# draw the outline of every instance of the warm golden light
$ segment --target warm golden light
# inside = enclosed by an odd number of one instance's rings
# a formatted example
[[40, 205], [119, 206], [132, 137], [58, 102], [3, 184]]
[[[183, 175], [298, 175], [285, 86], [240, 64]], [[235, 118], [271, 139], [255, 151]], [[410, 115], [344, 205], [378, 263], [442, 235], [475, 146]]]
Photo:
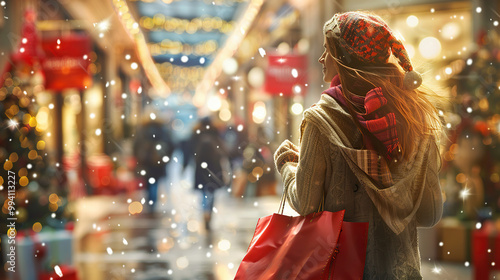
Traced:
[[265, 103], [261, 101], [257, 101], [254, 106], [254, 108], [252, 114], [252, 118], [255, 123], [259, 124], [263, 122], [264, 122], [265, 118], [267, 114], [267, 111]]
[[18, 154], [14, 152], [10, 154], [9, 159], [9, 160], [13, 162], [17, 162], [18, 158]]
[[56, 204], [58, 202], [59, 198], [57, 194], [53, 193], [49, 196], [49, 200], [51, 204], [52, 203]]
[[37, 128], [37, 129], [41, 130], [45, 130], [48, 129], [49, 125], [49, 116], [50, 110], [46, 107], [41, 107], [38, 112], [36, 116]]
[[227, 40], [223, 48], [218, 53], [213, 62], [205, 72], [203, 79], [197, 86], [194, 98], [196, 102], [195, 106], [204, 104], [206, 96], [205, 95], [213, 85], [215, 81], [222, 71], [222, 64], [227, 58], [232, 57], [237, 50], [260, 10], [260, 9], [263, 4], [264, 0], [250, 0], [248, 6], [241, 19], [235, 26], [234, 30]]
[[37, 149], [40, 150], [44, 150], [46, 145], [44, 141], [42, 140], [41, 140], [37, 142]]
[[130, 214], [132, 214], [132, 215], [141, 213], [143, 211], [143, 207], [141, 203], [137, 201], [133, 201], [135, 202], [130, 203], [128, 209]]
[[36, 150], [31, 150], [28, 154], [28, 158], [31, 160], [33, 160], [37, 158], [38, 154]]
[[262, 176], [263, 174], [263, 170], [262, 168], [257, 166], [258, 167], [255, 167], [252, 171], [252, 175], [258, 178]]
[[463, 173], [459, 173], [456, 177], [456, 181], [461, 184], [465, 183], [467, 179], [467, 176]]
[[42, 226], [40, 222], [35, 222], [37, 223], [34, 223], [32, 227], [33, 231], [38, 232], [40, 232], [42, 230]]
[[4, 164], [4, 170], [8, 170], [12, 169], [13, 165], [14, 164], [10, 161], [6, 161]]
[[15, 228], [9, 228], [7, 232], [7, 236], [16, 236], [17, 234], [17, 232]]
[[219, 117], [222, 121], [226, 122], [230, 120], [232, 116], [231, 111], [228, 109], [221, 109], [219, 113]]
[[28, 185], [29, 181], [29, 179], [25, 176], [21, 176], [23, 177], [20, 177], [19, 181], [19, 185], [24, 187]]
[[144, 35], [138, 27], [139, 25], [133, 18], [128, 8], [126, 1], [114, 0], [112, 2], [122, 24], [126, 29], [131, 38], [135, 43], [137, 54], [148, 79], [154, 88], [153, 92], [160, 96], [165, 97], [169, 95], [171, 91], [169, 87], [161, 76], [152, 58]]
[[51, 212], [53, 212], [57, 211], [59, 206], [58, 205], [57, 203], [50, 203], [48, 207]]
[[440, 54], [441, 50], [441, 45], [440, 41], [436, 38], [434, 37], [427, 37], [423, 39], [422, 39], [419, 44], [419, 49], [420, 53], [423, 57], [427, 59], [431, 59], [435, 58]]
[[23, 176], [27, 176], [28, 172], [26, 168], [21, 168], [18, 173], [18, 174], [21, 178]]
[[35, 127], [37, 124], [36, 118], [35, 117], [31, 117], [29, 121], [29, 125], [32, 127]]

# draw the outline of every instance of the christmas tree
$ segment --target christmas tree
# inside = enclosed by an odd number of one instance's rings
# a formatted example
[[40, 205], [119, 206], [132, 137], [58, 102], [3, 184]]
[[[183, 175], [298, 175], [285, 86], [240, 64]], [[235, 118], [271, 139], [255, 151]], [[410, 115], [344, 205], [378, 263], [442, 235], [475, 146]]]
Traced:
[[63, 176], [60, 176], [55, 166], [50, 165], [45, 149], [46, 144], [42, 137], [47, 126], [48, 111], [39, 111], [35, 98], [35, 91], [40, 88], [40, 81], [39, 61], [42, 55], [39, 50], [35, 26], [35, 13], [29, 10], [25, 15], [25, 21], [22, 27], [20, 46], [11, 56], [0, 78], [0, 158], [2, 173], [0, 180], [0, 201], [4, 201], [0, 215], [0, 226], [4, 229], [8, 229], [6, 224], [15, 221], [15, 231], [27, 229], [39, 232], [46, 224], [54, 228], [64, 226], [60, 220], [66, 203], [62, 191], [61, 185], [64, 184]]
[[486, 219], [500, 208], [500, 158], [499, 137], [498, 133], [500, 122], [500, 41], [497, 33], [492, 31], [481, 33], [478, 42], [478, 49], [461, 63], [460, 71], [450, 79], [452, 105], [452, 109], [448, 117], [450, 132], [450, 145], [444, 155], [445, 162], [443, 170], [446, 175], [445, 186], [448, 200], [445, 204], [445, 214], [454, 215], [458, 214], [470, 219]]

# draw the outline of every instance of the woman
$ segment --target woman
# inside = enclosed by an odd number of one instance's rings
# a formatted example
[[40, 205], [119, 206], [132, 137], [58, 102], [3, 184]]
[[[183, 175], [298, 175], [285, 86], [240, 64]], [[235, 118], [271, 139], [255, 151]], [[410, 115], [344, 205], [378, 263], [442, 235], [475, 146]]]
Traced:
[[[324, 209], [333, 212], [345, 209], [345, 222], [369, 222], [369, 233], [364, 274], [364, 279], [421, 279], [420, 268], [420, 258], [417, 239], [417, 227], [431, 227], [441, 219], [443, 201], [438, 176], [440, 157], [437, 143], [441, 133], [441, 123], [436, 109], [428, 98], [434, 96], [430, 90], [418, 89], [421, 83], [420, 75], [414, 71], [404, 47], [383, 20], [377, 16], [361, 12], [349, 12], [335, 15], [324, 25], [324, 52], [319, 60], [323, 67], [324, 82], [331, 82], [331, 87], [322, 93], [320, 101], [305, 111], [301, 127], [300, 148], [286, 139], [274, 154], [276, 166], [284, 182], [284, 193], [293, 209], [303, 216], [316, 211], [324, 198]], [[392, 53], [397, 60], [399, 65], [388, 62]]]

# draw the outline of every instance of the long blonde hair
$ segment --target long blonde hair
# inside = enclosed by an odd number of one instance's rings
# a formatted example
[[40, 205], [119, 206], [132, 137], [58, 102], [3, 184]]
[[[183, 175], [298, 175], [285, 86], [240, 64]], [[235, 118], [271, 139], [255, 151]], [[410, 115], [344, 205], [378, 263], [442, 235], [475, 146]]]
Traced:
[[[403, 159], [408, 159], [414, 150], [418, 148], [416, 140], [429, 135], [436, 137], [436, 142], [441, 138], [443, 127], [438, 108], [432, 103], [443, 99], [430, 89], [423, 86], [413, 90], [405, 89], [403, 85], [405, 71], [398, 65], [393, 63], [371, 64], [359, 61], [354, 56], [344, 55], [334, 38], [325, 35], [328, 47], [336, 66], [342, 86], [342, 93], [348, 102], [348, 110], [363, 135], [364, 133], [356, 115], [362, 112], [362, 108], [357, 108], [355, 104], [350, 101], [352, 95], [359, 95], [364, 96], [370, 89], [381, 87], [387, 102], [388, 110], [396, 114], [396, 127], [400, 145], [400, 154]], [[385, 153], [382, 146], [378, 143], [375, 147], [379, 153]]]

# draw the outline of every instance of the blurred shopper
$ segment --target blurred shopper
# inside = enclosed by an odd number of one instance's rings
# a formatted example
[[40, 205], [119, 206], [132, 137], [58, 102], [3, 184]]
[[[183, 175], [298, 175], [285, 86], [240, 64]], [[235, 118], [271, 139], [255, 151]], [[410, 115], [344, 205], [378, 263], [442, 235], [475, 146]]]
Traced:
[[146, 114], [145, 118], [137, 131], [134, 146], [134, 154], [137, 160], [138, 165], [137, 165], [139, 174], [145, 178], [147, 186], [147, 191], [148, 195], [147, 202], [152, 205], [151, 209], [152, 211], [156, 207], [158, 190], [158, 184], [160, 180], [166, 177], [166, 164], [169, 162], [173, 152], [174, 146], [172, 142], [170, 133], [165, 124], [156, 117], [152, 119], [150, 114]]
[[[441, 219], [443, 203], [438, 174], [440, 167], [440, 157], [438, 144], [442, 131], [442, 125], [436, 109], [431, 100], [438, 97], [431, 91], [420, 87], [421, 76], [414, 71], [403, 44], [380, 17], [362, 12], [349, 12], [335, 15], [324, 25], [324, 51], [318, 61], [323, 67], [324, 82], [331, 82], [331, 87], [322, 93], [319, 101], [305, 112], [301, 126], [301, 137], [298, 147], [286, 139], [275, 152], [275, 162], [284, 182], [284, 192], [289, 203], [301, 215], [306, 215], [317, 210], [324, 199], [324, 209], [333, 212], [345, 209], [345, 222], [369, 222], [369, 233], [364, 274], [364, 279], [421, 279], [420, 260], [417, 238], [417, 227], [431, 227]], [[399, 65], [389, 62], [391, 54], [398, 60]]]
[[239, 125], [235, 123], [230, 123], [225, 127], [224, 132], [222, 137], [225, 144], [225, 147], [231, 164], [232, 170], [238, 170], [242, 167], [244, 157], [243, 156], [243, 152], [245, 148], [248, 144], [248, 136], [246, 130], [238, 129]]
[[277, 182], [275, 174], [276, 174], [273, 159], [273, 153], [269, 146], [269, 141], [264, 127], [259, 126], [257, 130], [257, 135], [245, 148], [243, 152], [242, 173], [236, 182], [233, 182], [234, 195], [237, 197], [250, 197], [270, 195], [275, 195]]
[[191, 146], [193, 150], [195, 168], [194, 181], [194, 188], [202, 192], [202, 204], [204, 221], [206, 230], [210, 231], [210, 224], [214, 205], [215, 191], [223, 186], [227, 186], [229, 173], [227, 155], [226, 149], [217, 129], [209, 117], [203, 117], [195, 127], [191, 140]]

